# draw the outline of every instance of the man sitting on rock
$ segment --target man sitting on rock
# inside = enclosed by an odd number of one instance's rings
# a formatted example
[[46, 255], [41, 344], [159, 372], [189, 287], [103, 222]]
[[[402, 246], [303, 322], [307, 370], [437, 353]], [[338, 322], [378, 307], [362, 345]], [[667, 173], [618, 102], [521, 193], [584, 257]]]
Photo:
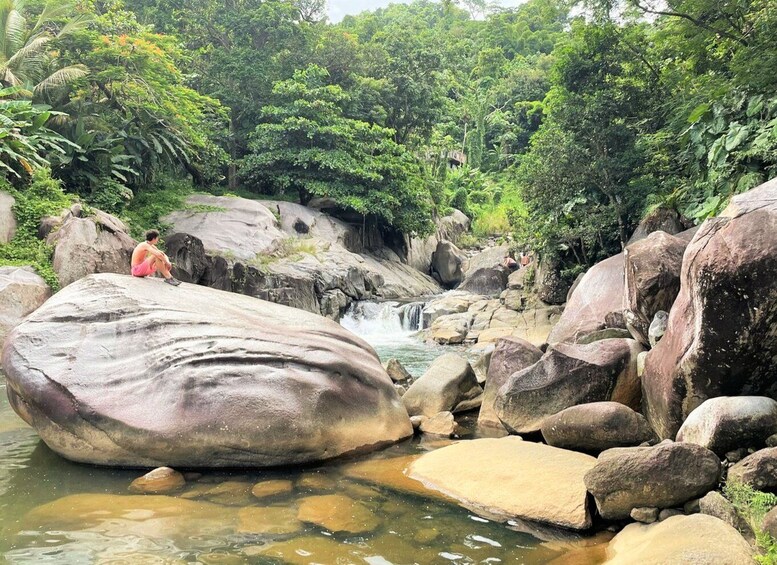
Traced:
[[158, 270], [164, 277], [165, 282], [171, 285], [176, 286], [180, 285], [180, 281], [173, 278], [170, 272], [172, 265], [167, 256], [155, 246], [159, 239], [159, 232], [156, 230], [148, 230], [145, 235], [145, 241], [137, 245], [132, 253], [131, 264], [131, 275], [138, 277], [145, 277], [153, 274]]

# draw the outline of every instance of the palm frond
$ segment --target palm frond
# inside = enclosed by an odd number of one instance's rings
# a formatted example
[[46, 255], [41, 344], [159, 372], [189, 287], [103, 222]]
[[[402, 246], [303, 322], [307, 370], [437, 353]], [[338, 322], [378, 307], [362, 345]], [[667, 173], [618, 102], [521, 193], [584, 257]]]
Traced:
[[37, 95], [55, 88], [61, 87], [75, 80], [88, 74], [88, 69], [82, 64], [65, 67], [56, 71], [44, 79], [35, 86], [34, 91]]
[[24, 45], [24, 41], [26, 29], [26, 20], [21, 13], [19, 8], [20, 2], [10, 2], [5, 8], [10, 8], [7, 12], [3, 13], [2, 30], [0, 33], [0, 52], [5, 60], [11, 54]]
[[62, 37], [80, 30], [86, 28], [94, 19], [91, 15], [83, 14], [72, 18], [67, 22], [57, 34], [57, 38]]
[[46, 35], [39, 35], [31, 40], [25, 45], [18, 49], [8, 60], [6, 65], [10, 67], [19, 67], [27, 63], [35, 63], [31, 66], [37, 66], [39, 62], [43, 61], [45, 54], [46, 45], [51, 41], [51, 37]]
[[44, 8], [31, 31], [34, 33], [41, 28], [48, 22], [72, 14], [74, 8], [74, 4], [73, 0], [49, 0], [44, 7]]

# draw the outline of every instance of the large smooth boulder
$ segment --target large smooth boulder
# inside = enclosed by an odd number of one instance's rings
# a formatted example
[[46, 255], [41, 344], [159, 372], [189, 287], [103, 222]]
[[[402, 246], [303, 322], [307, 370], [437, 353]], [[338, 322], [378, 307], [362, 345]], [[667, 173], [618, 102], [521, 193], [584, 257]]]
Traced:
[[497, 439], [479, 439], [457, 443], [425, 454], [412, 463], [407, 473], [410, 478], [420, 481], [428, 488], [435, 489], [457, 500], [467, 508], [490, 517], [507, 520], [516, 518], [540, 522], [570, 529], [582, 530], [592, 526], [583, 477], [597, 462], [593, 457], [522, 440], [513, 436]]
[[622, 311], [625, 290], [624, 277], [624, 255], [620, 253], [597, 264], [588, 270], [575, 289], [570, 298], [559, 321], [548, 336], [548, 342], [552, 344], [561, 342], [576, 343], [590, 334], [605, 328], [607, 315]]
[[255, 260], [258, 255], [270, 253], [277, 249], [286, 236], [278, 227], [275, 216], [266, 206], [257, 201], [226, 196], [220, 197], [202, 194], [190, 196], [187, 200], [185, 209], [174, 211], [161, 220], [172, 227], [169, 234], [181, 233], [193, 235], [200, 239], [207, 251], [224, 251], [229, 250], [231, 257], [245, 261]]
[[498, 391], [494, 406], [497, 415], [507, 429], [519, 433], [539, 432], [545, 419], [569, 407], [592, 402], [615, 401], [638, 410], [640, 399], [640, 384], [637, 374], [637, 356], [643, 350], [636, 341], [628, 339], [608, 339], [586, 345], [562, 344], [551, 346], [537, 363], [521, 371], [514, 373]]
[[660, 311], [669, 312], [680, 290], [680, 277], [683, 255], [688, 242], [661, 231], [651, 233], [648, 237], [628, 246], [624, 251], [625, 265], [625, 284], [624, 317], [631, 335], [645, 346], [649, 346], [648, 331], [655, 314]]
[[602, 518], [615, 520], [628, 518], [633, 509], [644, 507], [671, 508], [681, 505], [691, 499], [705, 494], [714, 488], [718, 481], [720, 472], [720, 461], [714, 453], [697, 445], [667, 442], [651, 447], [614, 448], [601, 453], [594, 468], [585, 475], [585, 483], [588, 490], [594, 497]]
[[94, 210], [92, 216], [80, 217], [80, 208], [74, 206], [71, 213], [65, 214], [55, 230], [48, 235], [46, 242], [54, 247], [52, 265], [61, 285], [65, 286], [87, 275], [97, 273], [111, 273], [130, 274], [131, 255], [136, 243], [128, 234], [128, 228], [120, 219], [101, 211]]
[[696, 514], [689, 516], [675, 516], [655, 524], [629, 524], [608, 544], [606, 565], [665, 565], [669, 563], [703, 565], [751, 565], [755, 563], [753, 550], [744, 538], [732, 527], [716, 517], [700, 514]]
[[501, 264], [509, 250], [508, 245], [503, 245], [489, 248], [469, 258], [465, 266], [464, 279], [457, 289], [470, 293], [491, 296], [499, 295], [507, 287], [509, 271]]
[[21, 322], [25, 317], [43, 304], [51, 295], [51, 290], [47, 283], [29, 267], [0, 267], [0, 345], [10, 330]]
[[777, 355], [777, 294], [774, 290], [777, 277], [777, 178], [735, 198], [719, 217], [706, 220], [686, 250], [682, 267], [680, 292], [671, 310], [666, 333], [647, 357], [644, 378], [645, 412], [651, 425], [661, 437], [672, 438], [691, 412], [707, 399], [719, 396], [757, 395], [772, 396], [777, 395], [777, 377], [774, 360]]
[[71, 460], [102, 465], [197, 467], [258, 467], [308, 463], [393, 442], [413, 434], [407, 414], [376, 354], [367, 344], [329, 319], [240, 295], [187, 284], [174, 288], [159, 280], [106, 274], [89, 276], [60, 291], [9, 335], [2, 357], [11, 406], [54, 451]]
[[487, 370], [483, 399], [478, 418], [478, 425], [503, 427], [495, 411], [494, 406], [498, 391], [513, 373], [520, 371], [536, 363], [542, 356], [542, 351], [530, 343], [522, 339], [513, 337], [507, 337], [498, 339]]
[[766, 448], [755, 452], [734, 465], [729, 469], [727, 478], [728, 482], [746, 484], [757, 490], [766, 491], [772, 491], [777, 490], [777, 448]]
[[430, 269], [433, 276], [446, 288], [452, 288], [459, 284], [463, 279], [463, 271], [462, 267], [466, 260], [465, 255], [452, 243], [448, 241], [440, 241], [437, 246], [432, 256]]
[[690, 414], [678, 432], [676, 441], [692, 443], [703, 446], [721, 456], [734, 449], [753, 447], [759, 448], [764, 446], [767, 438], [777, 432], [777, 401], [767, 397], [718, 397], [706, 400]]
[[0, 244], [10, 242], [13, 238], [16, 231], [17, 225], [13, 209], [15, 202], [14, 197], [7, 193], [0, 191]]
[[423, 375], [412, 384], [401, 398], [410, 416], [421, 415], [431, 417], [441, 412], [449, 411], [454, 413], [468, 410], [478, 407], [482, 399], [482, 390], [467, 359], [455, 353], [447, 353], [436, 359]]
[[571, 407], [545, 419], [541, 427], [542, 436], [548, 444], [557, 447], [596, 454], [609, 448], [635, 446], [652, 439], [654, 435], [645, 418], [630, 408], [618, 402], [595, 402]]

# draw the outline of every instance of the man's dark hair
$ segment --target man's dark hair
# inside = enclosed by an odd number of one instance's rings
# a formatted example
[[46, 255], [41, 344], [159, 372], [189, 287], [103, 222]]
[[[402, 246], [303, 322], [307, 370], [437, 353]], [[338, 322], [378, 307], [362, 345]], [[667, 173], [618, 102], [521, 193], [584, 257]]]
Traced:
[[148, 243], [149, 242], [158, 237], [159, 237], [159, 232], [156, 230], [151, 229], [153, 230], [150, 230], [146, 231], [145, 235], [145, 239]]

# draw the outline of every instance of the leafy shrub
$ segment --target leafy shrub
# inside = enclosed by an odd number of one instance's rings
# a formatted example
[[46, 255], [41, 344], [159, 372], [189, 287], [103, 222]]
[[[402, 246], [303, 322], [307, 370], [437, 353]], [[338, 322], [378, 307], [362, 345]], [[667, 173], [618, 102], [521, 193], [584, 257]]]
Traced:
[[33, 174], [31, 184], [23, 191], [12, 188], [6, 182], [0, 182], [0, 189], [9, 193], [15, 198], [14, 213], [17, 223], [17, 230], [13, 239], [9, 243], [0, 245], [0, 266], [32, 266], [54, 291], [59, 290], [59, 282], [51, 263], [53, 249], [37, 237], [40, 221], [43, 217], [58, 214], [71, 205], [74, 199], [63, 192], [60, 182], [51, 178], [49, 169], [40, 169]]
[[126, 209], [124, 216], [130, 227], [131, 235], [136, 239], [141, 239], [145, 231], [149, 229], [157, 229], [163, 232], [168, 226], [162, 223], [161, 218], [176, 210], [184, 209], [186, 198], [195, 192], [189, 181], [166, 178], [160, 178], [159, 180], [137, 195]]
[[777, 541], [768, 533], [762, 530], [763, 518], [773, 507], [777, 506], [777, 495], [758, 491], [745, 484], [734, 482], [728, 482], [724, 488], [724, 494], [732, 503], [738, 512], [747, 522], [756, 534], [756, 542], [763, 553], [755, 558], [764, 565], [772, 565], [777, 564]]

